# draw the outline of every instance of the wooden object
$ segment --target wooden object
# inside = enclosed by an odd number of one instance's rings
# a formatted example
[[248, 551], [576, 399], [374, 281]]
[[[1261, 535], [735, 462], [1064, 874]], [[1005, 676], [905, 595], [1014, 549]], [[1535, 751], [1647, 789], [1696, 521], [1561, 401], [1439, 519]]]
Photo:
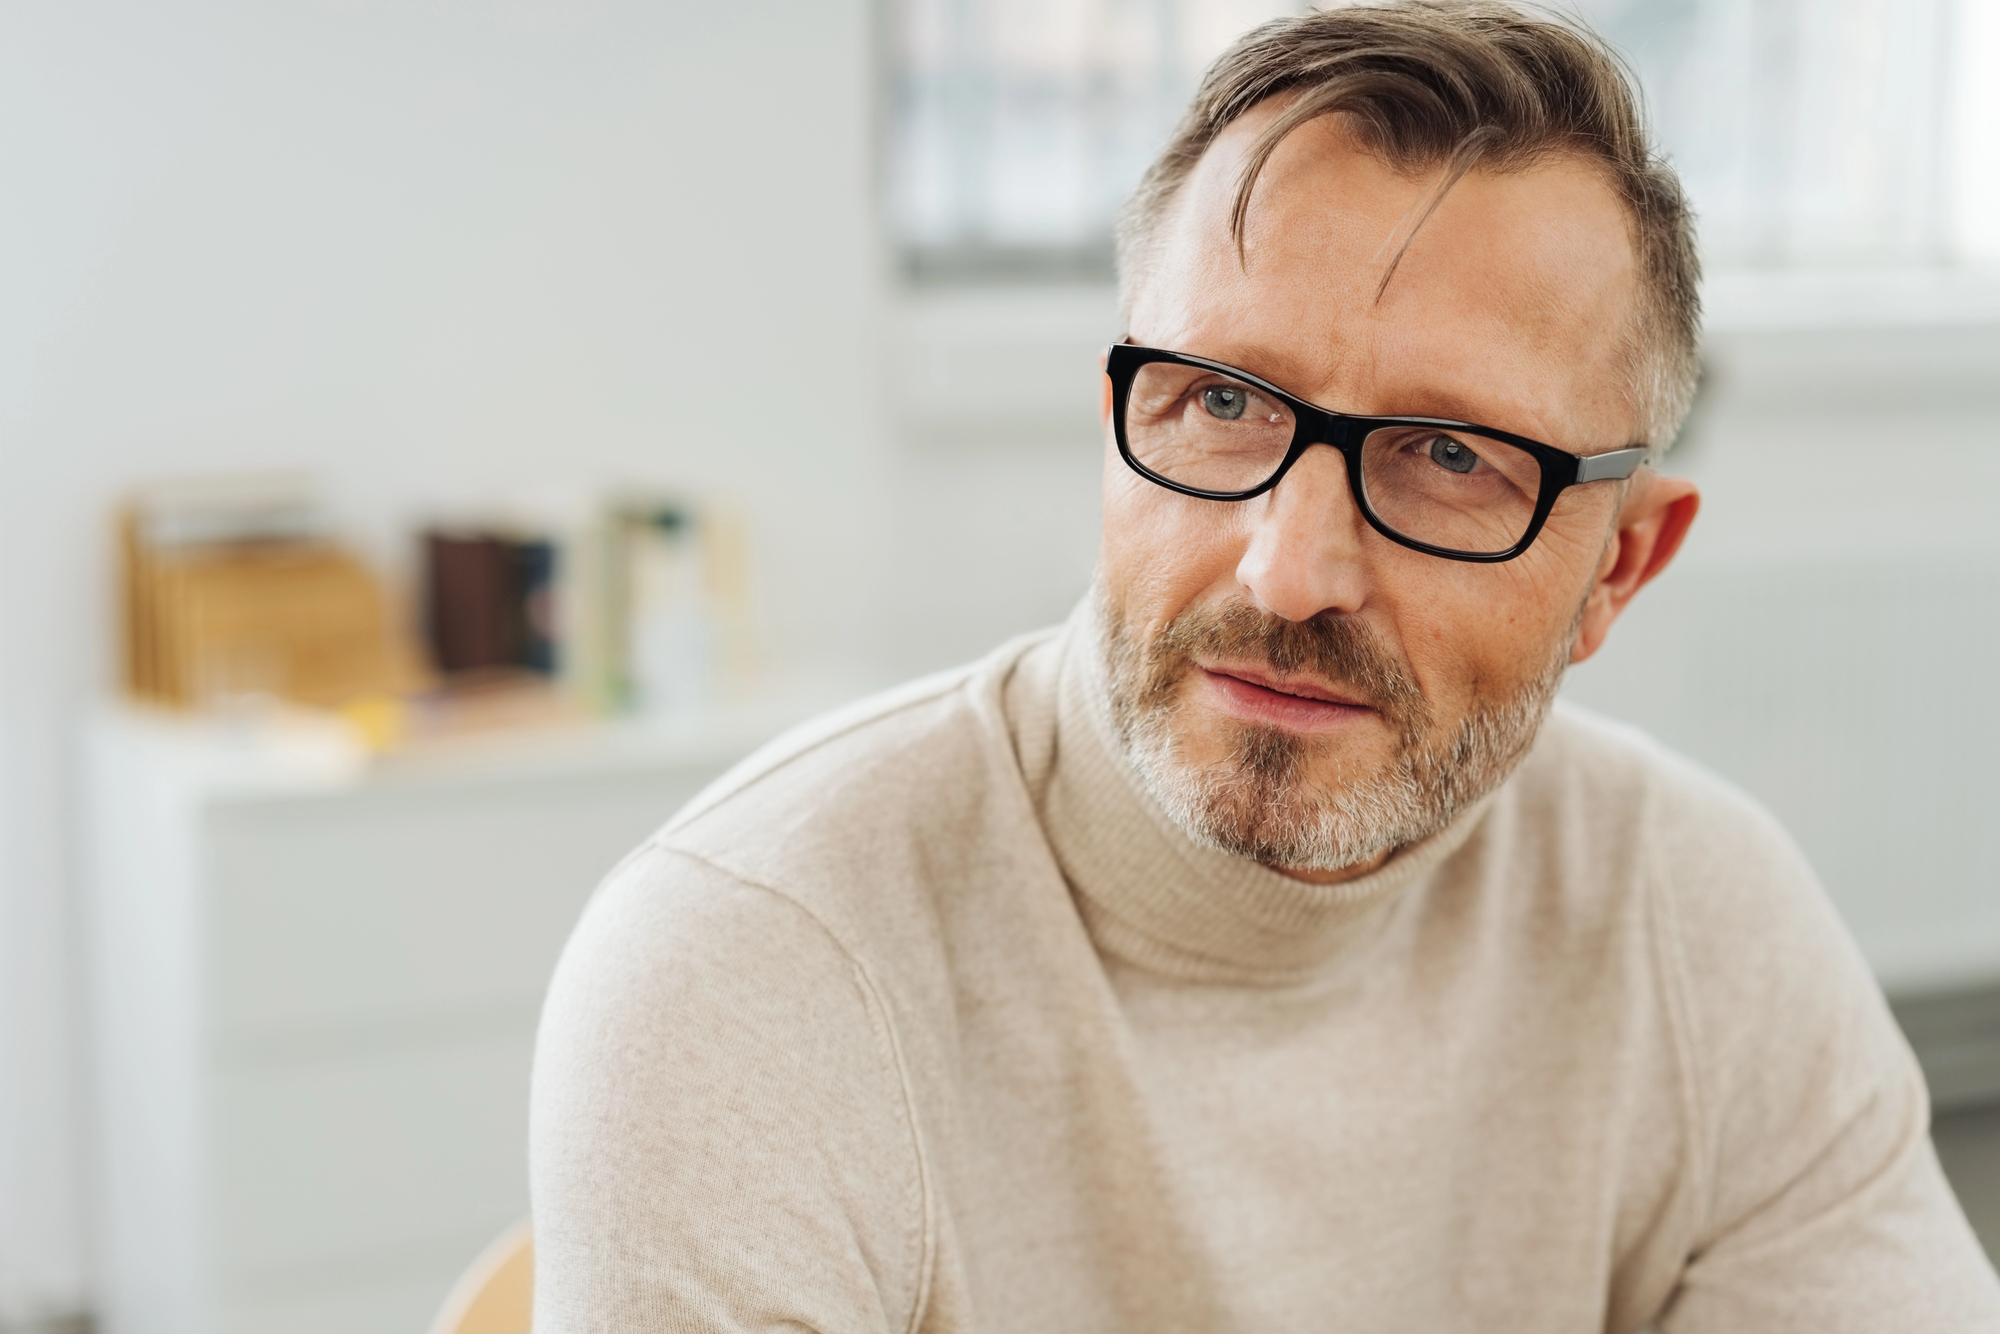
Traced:
[[477, 1257], [454, 1286], [430, 1328], [429, 1334], [529, 1334], [532, 1316], [534, 1257], [531, 1224], [525, 1219], [502, 1234]]
[[140, 505], [120, 515], [125, 686], [135, 698], [182, 709], [249, 696], [269, 696], [318, 707], [337, 708], [357, 699], [408, 692], [421, 684], [416, 660], [381, 581], [358, 558], [322, 537], [297, 536], [169, 543], [155, 539]]

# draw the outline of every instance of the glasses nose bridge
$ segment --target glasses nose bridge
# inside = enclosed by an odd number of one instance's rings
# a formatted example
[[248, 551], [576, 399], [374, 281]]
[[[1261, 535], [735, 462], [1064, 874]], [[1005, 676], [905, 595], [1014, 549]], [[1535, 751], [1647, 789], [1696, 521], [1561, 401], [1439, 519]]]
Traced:
[[1301, 405], [1305, 410], [1300, 412], [1292, 451], [1294, 464], [1313, 446], [1325, 445], [1339, 452], [1351, 462], [1363, 433], [1352, 418], [1337, 412]]
[[1280, 485], [1316, 446], [1326, 446], [1342, 456], [1342, 472], [1347, 482], [1350, 500], [1365, 513], [1367, 509], [1357, 489], [1358, 447], [1366, 432], [1352, 418], [1340, 413], [1298, 404], [1293, 441], [1284, 463], [1268, 486], [1273, 489]]

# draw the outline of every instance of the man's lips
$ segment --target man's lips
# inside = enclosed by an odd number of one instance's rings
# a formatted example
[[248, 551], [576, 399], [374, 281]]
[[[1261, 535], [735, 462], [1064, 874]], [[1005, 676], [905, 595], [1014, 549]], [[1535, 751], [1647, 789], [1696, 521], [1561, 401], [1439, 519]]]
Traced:
[[1354, 695], [1304, 679], [1287, 679], [1248, 667], [1232, 665], [1218, 665], [1202, 669], [1212, 674], [1230, 677], [1261, 689], [1302, 699], [1359, 708], [1371, 707]]
[[1247, 666], [1228, 665], [1196, 666], [1210, 693], [1225, 711], [1253, 721], [1306, 730], [1316, 730], [1375, 713], [1375, 709], [1352, 694], [1315, 681], [1286, 679]]

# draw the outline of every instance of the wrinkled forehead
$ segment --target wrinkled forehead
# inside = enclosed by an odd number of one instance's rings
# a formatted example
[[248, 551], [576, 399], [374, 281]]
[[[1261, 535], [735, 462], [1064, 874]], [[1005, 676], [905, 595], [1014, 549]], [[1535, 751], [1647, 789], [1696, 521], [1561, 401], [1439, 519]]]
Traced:
[[1298, 127], [1279, 144], [1259, 175], [1245, 214], [1240, 256], [1231, 223], [1249, 148], [1278, 109], [1255, 108], [1216, 138], [1163, 218], [1132, 294], [1131, 327], [1143, 341], [1182, 347], [1255, 349], [1268, 376], [1309, 395], [1333, 388], [1349, 396], [1366, 387], [1405, 397], [1388, 411], [1443, 411], [1407, 399], [1484, 398], [1550, 432], [1554, 416], [1575, 417], [1566, 428], [1620, 444], [1632, 438], [1629, 356], [1640, 288], [1629, 214], [1600, 171], [1579, 157], [1558, 153], [1503, 170], [1475, 168], [1444, 190], [1445, 166], [1398, 171], [1364, 148], [1338, 116]]

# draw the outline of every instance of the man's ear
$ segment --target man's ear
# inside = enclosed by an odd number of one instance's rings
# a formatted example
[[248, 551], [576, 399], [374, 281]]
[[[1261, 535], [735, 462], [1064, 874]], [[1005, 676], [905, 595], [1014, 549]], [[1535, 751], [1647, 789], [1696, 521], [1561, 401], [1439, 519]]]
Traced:
[[1613, 622], [1641, 587], [1665, 569], [1679, 548], [1698, 512], [1700, 501], [1697, 486], [1685, 478], [1668, 476], [1646, 468], [1636, 474], [1620, 509], [1615, 530], [1606, 549], [1584, 607], [1570, 660], [1580, 664], [1600, 648]]

